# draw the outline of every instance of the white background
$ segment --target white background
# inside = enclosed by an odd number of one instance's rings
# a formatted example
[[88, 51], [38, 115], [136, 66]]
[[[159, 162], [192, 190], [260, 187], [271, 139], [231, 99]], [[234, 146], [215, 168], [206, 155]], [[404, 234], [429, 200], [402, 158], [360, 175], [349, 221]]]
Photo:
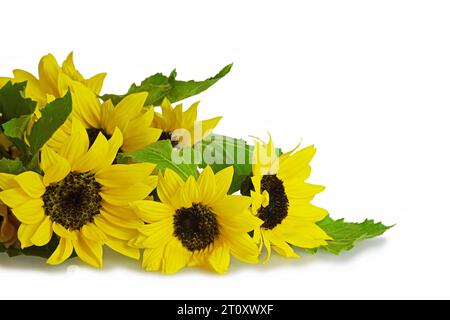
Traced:
[[39, 57], [51, 51], [61, 62], [70, 51], [75, 50], [75, 64], [85, 76], [108, 70], [103, 92], [123, 93], [130, 84], [158, 71], [167, 73], [176, 66], [181, 79], [202, 79], [213, 75], [227, 63], [234, 62], [232, 73], [196, 99], [201, 99], [200, 114], [203, 119], [223, 114], [224, 118], [217, 129], [218, 133], [244, 137], [255, 135], [266, 138], [269, 130], [279, 146], [289, 149], [302, 139], [304, 145], [315, 143], [318, 150], [309, 182], [326, 185], [327, 189], [314, 202], [328, 209], [333, 217], [345, 217], [349, 220], [361, 221], [368, 217], [397, 226], [380, 238], [361, 243], [352, 251], [337, 257], [325, 254], [306, 256], [297, 261], [274, 258], [269, 265], [249, 266], [234, 261], [228, 274], [221, 276], [194, 269], [187, 269], [173, 276], [142, 272], [138, 264], [110, 252], [106, 253], [104, 270], [100, 272], [73, 260], [57, 267], [48, 266], [38, 258], [0, 256], [0, 298], [144, 298], [148, 299], [225, 298], [269, 299], [336, 298], [450, 298], [449, 200], [450, 162], [449, 142], [450, 74], [450, 4], [445, 1], [221, 1], [109, 1], [9, 1], [2, 4], [0, 14], [1, 26], [0, 75], [9, 75], [12, 69], [21, 68], [36, 72]]

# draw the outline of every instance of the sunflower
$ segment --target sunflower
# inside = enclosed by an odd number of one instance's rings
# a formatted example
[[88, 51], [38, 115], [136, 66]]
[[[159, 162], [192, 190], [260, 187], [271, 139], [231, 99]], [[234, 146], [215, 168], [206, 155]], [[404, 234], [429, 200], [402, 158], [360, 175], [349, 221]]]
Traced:
[[53, 54], [48, 54], [42, 57], [38, 67], [39, 79], [27, 71], [17, 69], [13, 71], [14, 77], [12, 80], [14, 83], [27, 81], [27, 86], [25, 92], [26, 97], [28, 97], [36, 101], [38, 105], [38, 108], [42, 108], [50, 101], [63, 96], [67, 92], [67, 87], [61, 86], [61, 77], [64, 76], [74, 81], [76, 81], [84, 85], [96, 95], [100, 93], [106, 73], [100, 73], [88, 79], [84, 78], [75, 67], [73, 59], [73, 53], [70, 53], [60, 67]]
[[152, 126], [163, 130], [160, 140], [171, 140], [173, 145], [177, 145], [181, 147], [190, 146], [201, 140], [211, 133], [211, 132], [217, 125], [222, 117], [216, 117], [211, 119], [200, 121], [196, 121], [199, 102], [192, 104], [189, 109], [183, 112], [182, 104], [178, 104], [174, 109], [168, 99], [164, 99], [161, 105], [161, 113], [155, 113]]
[[17, 239], [17, 231], [19, 224], [17, 220], [9, 211], [8, 207], [4, 204], [0, 202], [0, 244], [6, 247], [9, 247], [15, 243]]
[[304, 182], [309, 177], [311, 168], [309, 164], [315, 153], [315, 146], [310, 146], [298, 151], [293, 151], [277, 156], [271, 137], [267, 145], [256, 141], [255, 144], [252, 183], [254, 189], [250, 192], [252, 200], [252, 212], [265, 222], [254, 233], [254, 238], [257, 243], [266, 247], [267, 251], [266, 263], [270, 257], [272, 248], [282, 256], [294, 258], [298, 257], [290, 245], [306, 248], [313, 248], [327, 244], [326, 240], [332, 240], [316, 223], [328, 215], [327, 211], [310, 203], [316, 194], [324, 190], [324, 187]]
[[73, 109], [71, 116], [57, 131], [52, 137], [47, 144], [51, 148], [57, 151], [63, 146], [67, 138], [70, 134], [72, 118], [77, 119], [85, 127], [88, 134], [90, 145], [94, 142], [100, 132], [107, 138], [111, 137], [116, 127], [119, 128], [123, 135], [123, 144], [120, 151], [127, 152], [135, 151], [157, 141], [161, 134], [160, 129], [150, 127], [154, 114], [153, 108], [144, 108], [144, 104], [148, 94], [144, 92], [129, 95], [120, 102], [115, 107], [110, 100], [101, 104], [97, 96], [85, 86], [80, 83], [64, 77], [67, 82], [67, 86], [70, 90], [72, 95]]
[[160, 271], [167, 274], [175, 273], [186, 266], [200, 266], [221, 273], [227, 272], [230, 261], [230, 254], [240, 260], [250, 263], [258, 263], [258, 247], [248, 233], [259, 227], [262, 221], [249, 212], [250, 198], [245, 196], [227, 195], [233, 176], [233, 168], [229, 167], [215, 174], [208, 166], [203, 171], [197, 180], [191, 176], [185, 182], [173, 171], [166, 169], [164, 177], [160, 175], [157, 190], [157, 194], [161, 202], [147, 200], [137, 201], [131, 204], [138, 216], [148, 223], [140, 227], [141, 234], [129, 244], [145, 248], [142, 265], [145, 270]]
[[57, 247], [47, 261], [50, 264], [59, 264], [71, 256], [74, 249], [81, 260], [95, 267], [102, 267], [103, 244], [105, 244], [120, 253], [135, 259], [140, 258], [139, 250], [128, 246], [127, 242], [138, 234], [138, 229], [143, 223], [135, 214], [128, 203], [146, 198], [156, 186], [157, 176], [150, 176], [155, 166], [147, 163], [122, 165], [124, 164], [111, 165], [122, 142], [121, 130], [115, 130], [109, 142], [100, 132], [90, 149], [87, 131], [75, 120], [72, 133], [59, 154], [46, 146], [42, 149], [40, 165], [45, 175], [28, 171], [18, 175], [0, 174], [0, 199], [6, 204], [21, 223], [18, 232], [18, 238], [23, 248], [31, 246], [43, 246], [49, 243], [52, 237], [56, 237], [59, 242]]

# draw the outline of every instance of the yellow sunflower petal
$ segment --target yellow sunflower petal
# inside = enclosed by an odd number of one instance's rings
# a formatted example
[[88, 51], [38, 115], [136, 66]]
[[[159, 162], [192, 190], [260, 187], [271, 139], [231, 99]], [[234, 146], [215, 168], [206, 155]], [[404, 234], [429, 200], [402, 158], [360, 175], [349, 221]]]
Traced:
[[137, 235], [137, 230], [135, 230], [127, 228], [120, 227], [112, 224], [104, 218], [100, 216], [96, 216], [94, 220], [95, 225], [99, 227], [101, 231], [102, 231], [106, 234], [118, 239], [125, 240], [129, 240], [133, 238]]
[[145, 249], [143, 255], [142, 266], [144, 270], [149, 271], [156, 271], [161, 270], [163, 257], [165, 246], [161, 246], [153, 249]]
[[40, 101], [45, 95], [41, 88], [41, 85], [36, 77], [27, 71], [21, 70], [15, 69], [17, 70], [13, 70], [14, 78], [14, 82], [22, 82], [26, 81], [27, 85], [25, 91], [26, 92], [26, 96], [32, 98], [33, 100]]
[[226, 214], [231, 212], [236, 213], [240, 213], [246, 210], [250, 207], [251, 203], [251, 198], [246, 196], [234, 195], [226, 195], [222, 200], [214, 202], [215, 203], [211, 206], [218, 214], [222, 213]]
[[140, 149], [153, 143], [157, 141], [161, 135], [162, 131], [161, 129], [152, 128], [148, 128], [136, 125], [131, 120], [124, 134], [124, 142], [122, 148], [123, 151], [127, 152], [131, 152]]
[[40, 225], [39, 223], [35, 224], [28, 225], [23, 223], [19, 226], [18, 233], [18, 238], [21, 244], [21, 248], [24, 248], [32, 246], [33, 244], [31, 240], [32, 237]]
[[86, 131], [84, 127], [81, 122], [76, 119], [72, 119], [72, 124], [71, 133], [67, 140], [63, 144], [59, 154], [63, 157], [68, 160], [69, 163], [73, 165], [77, 160], [87, 153], [89, 146], [89, 139]]
[[52, 183], [60, 181], [65, 178], [71, 169], [69, 162], [54, 151], [48, 147], [44, 146], [41, 153], [41, 166], [44, 172], [44, 177], [43, 179], [44, 185], [48, 186]]
[[102, 211], [119, 218], [130, 221], [139, 220], [139, 219], [132, 207], [126, 206], [115, 206], [104, 202], [102, 205]]
[[94, 241], [105, 242], [107, 239], [107, 237], [103, 231], [93, 223], [88, 223], [81, 228], [81, 232], [84, 237], [90, 240]]
[[184, 203], [183, 204], [184, 207], [189, 207], [194, 203], [199, 203], [201, 199], [200, 198], [200, 193], [195, 179], [193, 176], [189, 176], [184, 185], [182, 195]]
[[328, 214], [328, 211], [322, 208], [313, 205], [309, 203], [300, 203], [291, 200], [289, 204], [289, 208], [288, 219], [297, 219], [304, 222], [304, 221], [315, 222], [323, 220]]
[[58, 88], [58, 76], [61, 70], [56, 60], [53, 55], [49, 54], [43, 57], [42, 57], [39, 63], [38, 69], [39, 73], [39, 79], [41, 84], [44, 88], [46, 92], [50, 93], [55, 96], [58, 96], [59, 93]]
[[272, 244], [272, 248], [279, 254], [285, 257], [290, 258], [299, 258], [298, 254], [294, 251], [290, 245], [281, 239], [271, 233], [270, 232], [269, 240]]
[[313, 223], [293, 224], [288, 229], [284, 220], [282, 226], [285, 228], [279, 228], [279, 230], [274, 230], [275, 233], [289, 243], [302, 248], [313, 248], [327, 244], [326, 240], [330, 240], [332, 238], [326, 234], [320, 227]]
[[35, 245], [37, 246], [41, 246], [45, 245], [50, 241], [53, 234], [52, 225], [53, 224], [49, 216], [46, 216], [42, 222], [40, 224], [31, 238], [31, 242]]
[[136, 183], [135, 185], [122, 187], [123, 188], [108, 188], [104, 187], [100, 193], [101, 197], [107, 202], [113, 205], [120, 206], [126, 206], [130, 203], [134, 201], [143, 199], [151, 193], [153, 189], [152, 187], [144, 183]]
[[80, 121], [87, 127], [96, 128], [100, 128], [100, 103], [96, 95], [91, 91], [84, 85], [78, 82], [73, 81], [70, 83], [70, 87], [72, 94], [73, 108], [73, 112]]
[[199, 177], [198, 180], [198, 187], [202, 203], [206, 205], [210, 204], [214, 198], [216, 186], [216, 183], [214, 174], [210, 166], [207, 166], [202, 172]]
[[123, 143], [123, 137], [121, 131], [117, 128], [116, 128], [113, 133], [112, 137], [109, 139], [108, 144], [109, 145], [107, 154], [106, 155], [103, 166], [110, 165], [112, 164], [117, 155], [118, 151], [122, 145]]
[[267, 251], [265, 259], [264, 258], [263, 263], [266, 264], [269, 260], [271, 256], [271, 245], [269, 237], [270, 237], [269, 234], [263, 231], [261, 234], [263, 236], [261, 237], [265, 248], [266, 248], [266, 252]]
[[286, 180], [293, 177], [296, 177], [302, 169], [308, 166], [314, 155], [316, 151], [314, 145], [307, 147], [296, 152], [288, 157], [283, 157], [280, 161], [280, 165], [277, 174], [281, 180]]
[[183, 125], [186, 127], [190, 127], [193, 125], [197, 118], [197, 111], [200, 101], [198, 101], [194, 103], [184, 112], [183, 117]]
[[20, 188], [11, 188], [13, 189], [8, 189], [0, 192], [0, 200], [5, 204], [11, 208], [15, 208], [21, 206], [26, 202], [29, 200], [32, 200], [32, 198]]
[[70, 239], [60, 238], [59, 243], [57, 247], [51, 256], [48, 258], [47, 263], [51, 265], [55, 265], [63, 263], [66, 260], [72, 255], [73, 249], [73, 245], [71, 240]]
[[146, 200], [142, 200], [140, 201], [135, 201], [130, 204], [140, 218], [146, 222], [150, 223], [155, 222], [166, 219], [170, 217], [174, 214], [174, 210], [171, 206], [164, 203], [154, 201]]
[[208, 260], [211, 266], [215, 272], [220, 273], [222, 274], [227, 272], [230, 262], [230, 252], [229, 248], [226, 244], [222, 243], [223, 244], [219, 244], [215, 245], [214, 249], [208, 258]]
[[186, 266], [189, 260], [192, 255], [192, 253], [183, 247], [180, 241], [174, 238], [167, 244], [164, 252], [163, 259], [162, 269], [162, 273], [167, 274], [172, 274], [177, 272]]
[[258, 247], [252, 238], [247, 234], [235, 234], [231, 237], [227, 237], [226, 241], [230, 248], [232, 255], [238, 259], [244, 262], [251, 263], [258, 263], [258, 257], [259, 251]]
[[143, 222], [136, 216], [135, 215], [135, 219], [130, 219], [126, 217], [120, 217], [116, 215], [110, 213], [106, 211], [102, 210], [101, 213], [102, 217], [110, 223], [119, 227], [131, 229], [135, 229], [143, 225]]
[[74, 161], [72, 168], [75, 171], [84, 172], [91, 171], [95, 171], [100, 169], [110, 164], [106, 163], [105, 157], [109, 151], [109, 146], [108, 142], [102, 133], [99, 133], [96, 139], [91, 147], [86, 154]]
[[4, 190], [6, 189], [15, 188], [19, 187], [19, 186], [16, 180], [16, 175], [5, 173], [0, 173], [0, 189]]
[[148, 163], [140, 163], [136, 164], [119, 164], [108, 166], [100, 170], [96, 174], [96, 179], [101, 185], [108, 187], [120, 187], [128, 185], [132, 185], [137, 182], [141, 182], [153, 172], [155, 165]]
[[73, 245], [77, 254], [80, 259], [94, 267], [98, 268], [102, 268], [102, 264], [103, 248], [101, 242], [89, 240], [84, 238], [85, 237], [78, 235], [78, 241], [73, 241]]
[[173, 221], [172, 217], [167, 219], [163, 220], [143, 226], [139, 228], [140, 232], [147, 237], [143, 242], [142, 245], [145, 248], [156, 248], [164, 245], [172, 238], [173, 230]]
[[131, 119], [139, 115], [145, 102], [147, 98], [148, 94], [147, 92], [141, 92], [139, 93], [131, 94], [127, 96], [118, 103], [115, 108], [115, 116], [119, 119]]
[[72, 240], [77, 240], [77, 233], [76, 231], [72, 231], [67, 229], [61, 225], [55, 222], [52, 227], [53, 227], [53, 231], [59, 236], [63, 238], [66, 238]]
[[164, 177], [160, 176], [158, 183], [157, 191], [158, 195], [162, 202], [166, 203], [171, 204], [174, 199], [174, 195], [177, 191], [181, 189], [181, 188], [184, 183], [182, 179], [173, 171], [170, 169], [165, 169]]
[[38, 198], [40, 197], [44, 194], [45, 190], [45, 187], [42, 181], [42, 177], [38, 174], [34, 172], [30, 171], [28, 171], [20, 174], [16, 176], [16, 180], [24, 192], [25, 191], [30, 197], [34, 198]]
[[[14, 214], [20, 222], [27, 224], [35, 224], [41, 222], [45, 216], [42, 199], [33, 199], [22, 203], [22, 204], [13, 208], [12, 210]], [[6, 203], [3, 199], [1, 200]]]
[[140, 257], [140, 253], [139, 249], [128, 246], [127, 243], [121, 240], [115, 239], [111, 237], [108, 237], [107, 241], [105, 242], [107, 246], [108, 246], [115, 251], [123, 255], [133, 259], [138, 260]]
[[103, 86], [104, 80], [107, 74], [105, 73], [100, 73], [98, 74], [93, 76], [85, 81], [85, 85], [93, 92], [97, 95], [99, 95]]
[[211, 201], [212, 202], [214, 202], [222, 199], [227, 194], [231, 184], [233, 176], [234, 170], [232, 166], [230, 166], [220, 171], [215, 174], [215, 179], [216, 183], [215, 194]]

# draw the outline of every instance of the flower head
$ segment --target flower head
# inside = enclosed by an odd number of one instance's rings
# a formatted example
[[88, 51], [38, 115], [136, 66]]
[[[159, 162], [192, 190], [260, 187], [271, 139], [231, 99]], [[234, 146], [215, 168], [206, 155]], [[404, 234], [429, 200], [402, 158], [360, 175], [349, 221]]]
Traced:
[[104, 244], [121, 253], [135, 259], [139, 259], [139, 250], [127, 246], [127, 242], [136, 236], [139, 228], [142, 224], [129, 205], [130, 202], [146, 198], [156, 185], [158, 177], [150, 176], [155, 165], [145, 163], [124, 165], [120, 164], [112, 164], [118, 150], [122, 144], [122, 133], [116, 128], [109, 141], [100, 132], [90, 148], [87, 130], [75, 119], [72, 128], [72, 133], [58, 154], [47, 146], [42, 149], [40, 164], [44, 175], [29, 171], [16, 175], [1, 173], [0, 178], [0, 200], [8, 206], [21, 223], [18, 232], [18, 238], [23, 248], [31, 246], [44, 246], [56, 235], [59, 243], [56, 249], [48, 260], [49, 264], [59, 264], [71, 256], [74, 250], [83, 261], [96, 267], [102, 267], [102, 250]]
[[73, 109], [71, 116], [65, 123], [53, 136], [47, 145], [55, 150], [59, 150], [70, 134], [71, 126], [71, 119], [75, 119], [81, 122], [88, 134], [90, 144], [92, 144], [100, 133], [109, 138], [113, 135], [115, 128], [119, 129], [123, 136], [123, 144], [120, 149], [125, 152], [130, 152], [139, 149], [157, 141], [161, 134], [160, 129], [150, 127], [154, 114], [153, 108], [144, 108], [144, 104], [148, 94], [144, 92], [142, 93], [130, 94], [115, 106], [109, 100], [101, 104], [97, 96], [85, 86], [79, 83], [66, 78], [67, 82], [67, 87], [69, 87], [72, 95]]
[[243, 261], [250, 263], [257, 263], [258, 247], [247, 233], [259, 227], [262, 222], [249, 211], [250, 197], [231, 195], [227, 195], [233, 175], [233, 168], [229, 167], [215, 174], [207, 166], [197, 180], [190, 176], [185, 182], [173, 171], [166, 169], [164, 177], [160, 176], [157, 188], [157, 193], [161, 202], [145, 200], [136, 202], [132, 204], [138, 216], [148, 223], [140, 227], [141, 233], [133, 243], [137, 246], [144, 247], [143, 268], [147, 270], [159, 270], [164, 273], [174, 273], [186, 266], [201, 266], [222, 273], [227, 271], [230, 261], [230, 254]]
[[220, 121], [221, 117], [217, 117], [210, 119], [201, 121], [197, 121], [197, 109], [199, 102], [192, 104], [190, 108], [183, 112], [182, 104], [173, 107], [168, 99], [164, 99], [161, 105], [162, 113], [155, 113], [155, 116], [153, 120], [153, 127], [159, 128], [163, 130], [160, 140], [167, 139], [172, 141], [173, 145], [184, 146], [190, 146], [201, 140], [211, 133]]
[[306, 248], [313, 248], [327, 244], [326, 240], [332, 239], [316, 224], [328, 215], [327, 211], [311, 204], [311, 201], [317, 193], [323, 191], [324, 187], [304, 182], [309, 177], [311, 169], [309, 163], [315, 154], [315, 148], [311, 146], [298, 151], [293, 150], [278, 157], [271, 138], [268, 144], [263, 144], [258, 141], [255, 142], [253, 173], [252, 181], [253, 189], [251, 193], [253, 213], [264, 222], [254, 234], [254, 238], [260, 245], [264, 245], [268, 252], [266, 260], [270, 259], [271, 249], [286, 257], [298, 257], [290, 245]]

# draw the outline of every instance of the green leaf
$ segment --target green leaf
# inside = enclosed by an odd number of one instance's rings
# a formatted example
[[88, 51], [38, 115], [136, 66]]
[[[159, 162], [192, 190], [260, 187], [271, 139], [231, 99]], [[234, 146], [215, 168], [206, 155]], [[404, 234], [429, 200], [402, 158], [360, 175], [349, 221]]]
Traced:
[[29, 139], [32, 154], [36, 154], [51, 137], [56, 130], [63, 124], [72, 111], [72, 101], [70, 93], [69, 91], [64, 97], [56, 99], [48, 104], [42, 111], [42, 116], [32, 127]]
[[32, 114], [35, 110], [36, 106], [36, 102], [28, 98], [25, 98], [24, 93], [26, 86], [26, 82], [12, 84], [11, 82], [7, 82], [0, 90], [0, 113], [2, 114], [1, 119], [1, 123], [5, 122], [11, 119], [20, 117], [24, 115], [28, 115]]
[[[57, 247], [59, 242], [59, 237], [54, 235], [48, 244], [43, 246], [33, 246], [25, 248], [24, 249], [11, 247], [7, 248], [0, 243], [0, 252], [3, 252], [7, 253], [9, 257], [13, 257], [21, 255], [30, 256], [35, 256], [47, 259], [51, 256]], [[72, 255], [72, 257], [74, 256], [76, 255]]]
[[242, 184], [252, 173], [252, 163], [253, 146], [248, 145], [245, 140], [228, 137], [220, 135], [212, 134], [199, 143], [196, 147], [201, 149], [202, 155], [202, 160], [201, 167], [203, 168], [209, 165], [215, 173], [229, 166], [233, 166], [234, 170], [233, 180], [228, 193], [232, 194], [240, 190]]
[[29, 122], [31, 118], [31, 115], [24, 115], [17, 118], [14, 118], [8, 121], [2, 125], [3, 129], [5, 135], [12, 138], [17, 138], [21, 140], [23, 140], [25, 131], [26, 131]]
[[0, 172], [5, 173], [14, 174], [18, 174], [22, 172], [26, 171], [26, 169], [23, 165], [21, 161], [17, 159], [16, 160], [6, 159], [8, 158], [3, 158], [1, 159], [0, 160]]
[[169, 168], [177, 173], [185, 180], [190, 176], [198, 176], [197, 166], [194, 162], [188, 163], [178, 163], [173, 160], [176, 156], [177, 158], [181, 155], [176, 153], [177, 151], [173, 149], [171, 142], [168, 140], [162, 140], [147, 146], [139, 150], [127, 153], [119, 154], [117, 158], [117, 163], [126, 163], [130, 160], [137, 162], [146, 162], [156, 164], [159, 171], [163, 171], [168, 168]]
[[374, 220], [366, 220], [361, 223], [345, 222], [344, 219], [334, 220], [328, 217], [317, 224], [325, 231], [325, 232], [333, 238], [333, 240], [329, 241], [327, 246], [323, 246], [319, 248], [307, 249], [306, 252], [314, 254], [320, 249], [337, 255], [342, 251], [346, 251], [352, 249], [357, 242], [381, 235], [393, 226], [384, 226], [381, 222], [375, 223]]
[[232, 67], [231, 63], [222, 69], [219, 73], [212, 77], [202, 81], [184, 81], [176, 80], [177, 73], [174, 69], [168, 77], [160, 73], [155, 74], [142, 81], [140, 85], [132, 84], [127, 93], [123, 95], [106, 94], [100, 98], [105, 101], [111, 99], [114, 104], [116, 104], [129, 94], [140, 92], [148, 92], [148, 97], [145, 104], [155, 106], [160, 105], [164, 98], [169, 99], [173, 103], [198, 94], [206, 90], [227, 74], [228, 74]]

